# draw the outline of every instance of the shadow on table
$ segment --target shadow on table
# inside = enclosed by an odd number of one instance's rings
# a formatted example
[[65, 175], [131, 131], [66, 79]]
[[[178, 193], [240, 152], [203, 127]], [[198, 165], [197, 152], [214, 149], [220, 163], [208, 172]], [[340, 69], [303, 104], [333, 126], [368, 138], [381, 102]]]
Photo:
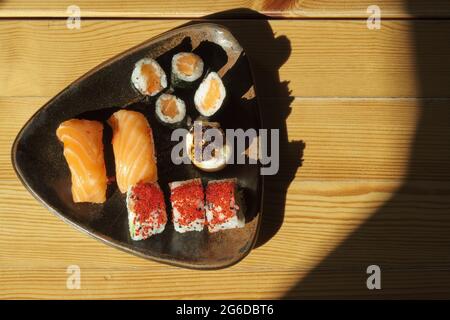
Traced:
[[[450, 107], [447, 101], [442, 99], [419, 99], [420, 111], [414, 138], [412, 141], [409, 158], [409, 167], [402, 185], [391, 198], [310, 272], [287, 292], [284, 297], [288, 299], [317, 297], [326, 298], [450, 298], [450, 178], [449, 174], [450, 162]], [[448, 21], [412, 20], [412, 27], [416, 51], [416, 59], [417, 81], [421, 97], [448, 98], [448, 86], [450, 82], [450, 25]], [[369, 276], [366, 272], [366, 267], [375, 264], [381, 268], [381, 290], [367, 290], [366, 281]], [[416, 12], [416, 1], [410, 1], [408, 5], [411, 12]], [[366, 32], [379, 32], [376, 30], [369, 30]]]
[[[291, 45], [289, 39], [283, 35], [275, 37], [274, 33], [265, 15], [249, 9], [240, 8], [208, 15], [203, 19], [214, 20], [228, 28], [240, 43], [246, 52], [253, 70], [258, 98], [261, 108], [263, 127], [269, 129], [279, 129], [280, 137], [280, 169], [277, 175], [271, 176], [265, 176], [265, 182], [262, 222], [256, 246], [261, 246], [274, 236], [282, 225], [283, 220], [287, 189], [294, 178], [297, 170], [301, 165], [305, 145], [302, 140], [289, 142], [287, 133], [286, 120], [291, 111], [291, 103], [294, 99], [290, 94], [287, 81], [280, 81], [279, 70], [288, 59], [291, 52]], [[241, 91], [246, 92], [249, 88]]]

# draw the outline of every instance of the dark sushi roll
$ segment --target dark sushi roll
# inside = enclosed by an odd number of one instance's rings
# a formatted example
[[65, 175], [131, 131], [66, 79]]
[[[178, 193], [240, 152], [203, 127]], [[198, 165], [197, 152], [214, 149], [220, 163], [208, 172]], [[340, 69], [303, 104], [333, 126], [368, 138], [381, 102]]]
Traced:
[[215, 114], [222, 106], [226, 96], [226, 91], [222, 81], [219, 75], [215, 72], [210, 72], [203, 80], [198, 88], [195, 93], [194, 98], [194, 103], [196, 108], [200, 114], [206, 117], [209, 117]]
[[[208, 172], [215, 172], [224, 168], [230, 161], [232, 154], [231, 146], [227, 141], [225, 135], [218, 122], [211, 122], [204, 120], [196, 120], [187, 134], [185, 138], [187, 154], [192, 163], [201, 170]], [[207, 147], [210, 152], [205, 152]], [[197, 133], [196, 130], [200, 130]], [[209, 132], [210, 129], [213, 132]]]
[[183, 100], [173, 95], [169, 94], [163, 94], [158, 97], [156, 102], [156, 106], [155, 111], [157, 117], [159, 121], [166, 125], [173, 126], [178, 124], [185, 118], [186, 112], [186, 108], [185, 104]]
[[204, 64], [201, 58], [197, 55], [193, 53], [189, 52], [182, 52], [173, 56], [172, 61], [172, 68], [171, 79], [173, 87], [186, 88], [192, 87], [194, 82], [200, 78], [203, 73]]

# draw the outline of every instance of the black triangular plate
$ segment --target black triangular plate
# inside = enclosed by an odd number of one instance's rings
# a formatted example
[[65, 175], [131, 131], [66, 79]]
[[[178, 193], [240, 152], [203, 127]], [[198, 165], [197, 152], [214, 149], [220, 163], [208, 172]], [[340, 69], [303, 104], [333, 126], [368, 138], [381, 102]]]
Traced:
[[[259, 173], [260, 165], [230, 165], [216, 173], [205, 173], [190, 165], [175, 166], [170, 160], [171, 146], [176, 143], [170, 141], [171, 129], [163, 126], [154, 118], [154, 100], [144, 98], [131, 87], [130, 78], [134, 63], [145, 56], [156, 58], [169, 76], [171, 58], [176, 52], [193, 50], [202, 57], [208, 70], [218, 71], [223, 78], [228, 93], [228, 101], [216, 118], [224, 128], [261, 128], [261, 116], [254, 88], [253, 76], [245, 53], [239, 43], [225, 27], [208, 23], [200, 23], [171, 30], [121, 54], [100, 65], [73, 83], [46, 104], [26, 123], [15, 140], [12, 151], [12, 162], [19, 178], [32, 195], [63, 220], [103, 242], [139, 256], [170, 264], [191, 268], [204, 269], [222, 268], [235, 263], [247, 255], [254, 245], [261, 218], [263, 180]], [[180, 234], [174, 231], [172, 223], [168, 223], [164, 232], [143, 241], [132, 241], [129, 235], [125, 199], [114, 184], [109, 187], [107, 201], [102, 205], [72, 202], [70, 187], [70, 174], [62, 152], [62, 147], [55, 135], [56, 129], [61, 122], [71, 118], [86, 118], [104, 121], [116, 110], [123, 107], [141, 111], [146, 115], [153, 129], [158, 159], [159, 182], [168, 200], [168, 182], [200, 177], [204, 183], [211, 179], [237, 177], [244, 192], [246, 223], [245, 228], [222, 231], [211, 235], [208, 231]], [[114, 175], [113, 156], [111, 151], [109, 126], [105, 125], [105, 158], [109, 175]], [[192, 105], [192, 92], [175, 92], [184, 96], [187, 101], [189, 114], [194, 120], [198, 115]]]

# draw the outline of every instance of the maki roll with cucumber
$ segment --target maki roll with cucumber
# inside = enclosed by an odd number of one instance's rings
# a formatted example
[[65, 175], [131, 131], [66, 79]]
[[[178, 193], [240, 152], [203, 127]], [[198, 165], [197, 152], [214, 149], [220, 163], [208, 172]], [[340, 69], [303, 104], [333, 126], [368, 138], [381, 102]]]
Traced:
[[164, 124], [171, 126], [178, 124], [185, 118], [186, 112], [186, 108], [185, 104], [183, 100], [173, 95], [169, 94], [163, 94], [159, 96], [156, 102], [156, 106], [155, 110], [157, 118]]
[[167, 221], [167, 217], [164, 196], [157, 182], [153, 183], [139, 183], [129, 188], [126, 199], [128, 214], [129, 227], [130, 235], [133, 240], [143, 240], [148, 238], [153, 235], [161, 233], [165, 228]]
[[197, 55], [193, 53], [189, 52], [182, 52], [173, 56], [172, 61], [172, 71], [171, 76], [172, 86], [182, 88], [188, 88], [192, 87], [194, 82], [200, 78], [203, 73], [204, 64], [201, 58]]
[[194, 98], [194, 103], [196, 108], [200, 114], [206, 117], [209, 117], [213, 115], [220, 109], [223, 104], [224, 100], [226, 96], [226, 91], [222, 81], [219, 75], [215, 72], [210, 72], [203, 80], [198, 88], [195, 93]]

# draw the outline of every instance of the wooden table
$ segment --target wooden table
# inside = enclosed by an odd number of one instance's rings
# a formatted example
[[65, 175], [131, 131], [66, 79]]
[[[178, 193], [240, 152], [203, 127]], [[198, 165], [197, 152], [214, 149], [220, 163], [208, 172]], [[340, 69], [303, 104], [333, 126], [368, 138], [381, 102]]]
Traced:
[[[170, 298], [174, 299], [219, 298], [275, 298], [332, 297], [381, 298], [450, 297], [450, 20], [449, 1], [377, 0], [382, 13], [381, 29], [368, 29], [366, 8], [375, 3], [366, 0], [274, 1], [215, 0], [210, 2], [158, 0], [154, 1], [57, 1], [5, 0], [0, 5], [0, 298]], [[228, 269], [213, 271], [191, 271], [144, 260], [109, 247], [68, 226], [45, 209], [20, 184], [11, 166], [10, 150], [14, 137], [25, 122], [39, 107], [77, 78], [103, 61], [160, 33], [209, 14], [244, 7], [211, 19], [229, 26], [247, 50], [255, 70], [266, 127], [281, 129], [280, 174], [266, 179], [263, 226], [257, 248], [243, 261]], [[70, 290], [66, 287], [67, 267], [75, 264], [81, 269], [81, 289]], [[66, 28], [67, 7], [72, 4], [81, 7], [81, 29]], [[368, 265], [378, 265], [381, 269], [381, 290], [367, 290]]]

